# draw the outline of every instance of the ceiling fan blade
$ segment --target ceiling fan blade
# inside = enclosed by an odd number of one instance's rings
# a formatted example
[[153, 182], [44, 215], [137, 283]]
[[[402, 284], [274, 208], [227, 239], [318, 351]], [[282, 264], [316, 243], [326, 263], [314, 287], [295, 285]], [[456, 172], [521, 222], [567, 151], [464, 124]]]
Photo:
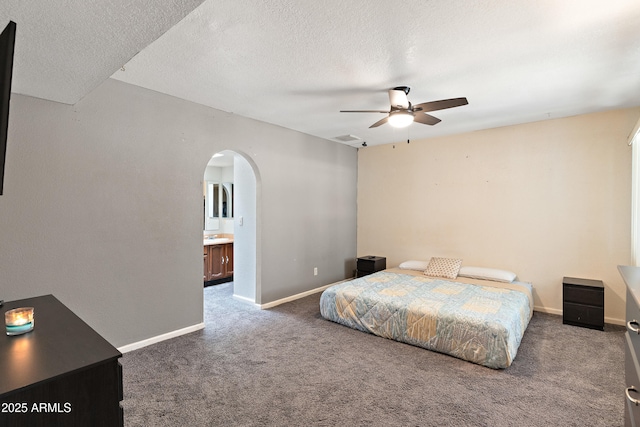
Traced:
[[340, 112], [347, 112], [366, 113], [387, 113], [388, 115], [389, 111], [387, 110], [340, 110]]
[[391, 89], [387, 92], [389, 93], [389, 98], [392, 109], [408, 109], [410, 105], [407, 97], [407, 93], [403, 90], [399, 89]]
[[377, 127], [383, 124], [384, 124], [388, 121], [389, 117], [390, 116], [388, 116], [384, 118], [371, 125], [369, 128], [372, 128]]
[[460, 106], [467, 105], [468, 103], [467, 99], [463, 97], [457, 98], [435, 101], [418, 104], [413, 106], [413, 111], [421, 111], [426, 112], [446, 109]]
[[424, 124], [430, 125], [434, 125], [440, 122], [442, 120], [440, 119], [425, 113], [423, 113], [419, 112], [414, 114], [414, 122], [418, 122]]

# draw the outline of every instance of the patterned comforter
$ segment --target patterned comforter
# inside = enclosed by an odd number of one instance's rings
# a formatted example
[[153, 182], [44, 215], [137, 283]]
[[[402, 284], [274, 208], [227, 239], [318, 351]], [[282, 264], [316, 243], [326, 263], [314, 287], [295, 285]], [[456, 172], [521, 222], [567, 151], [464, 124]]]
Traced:
[[429, 277], [420, 273], [403, 270], [399, 273], [386, 270], [374, 274], [335, 285], [325, 290], [320, 298], [320, 310], [324, 318], [358, 330], [443, 353], [492, 368], [506, 368], [512, 363], [532, 314], [532, 301], [530, 284], [526, 284], [465, 280], [474, 284]]

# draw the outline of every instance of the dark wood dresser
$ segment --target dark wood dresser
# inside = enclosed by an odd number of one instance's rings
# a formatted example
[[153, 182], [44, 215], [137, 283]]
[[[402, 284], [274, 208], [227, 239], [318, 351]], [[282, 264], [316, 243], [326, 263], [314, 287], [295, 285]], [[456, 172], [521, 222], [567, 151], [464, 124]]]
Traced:
[[356, 277], [361, 277], [386, 269], [386, 258], [377, 256], [365, 256], [357, 258], [357, 268]]
[[[0, 426], [41, 426], [45, 427], [58, 426], [123, 426], [123, 412], [119, 402], [123, 399], [122, 384], [122, 370], [119, 360], [122, 354], [52, 295], [38, 297], [9, 302], [0, 308], [1, 323], [0, 350]], [[25, 334], [16, 336], [6, 336], [3, 313], [16, 307], [34, 307], [34, 330]]]
[[622, 266], [618, 266], [618, 269], [623, 278], [627, 288], [626, 295], [626, 322], [627, 330], [625, 337], [625, 427], [631, 427], [640, 426], [640, 365], [638, 359], [640, 352], [640, 267]]
[[604, 285], [601, 280], [597, 280], [567, 277], [563, 277], [563, 323], [578, 326], [594, 329], [604, 330]]

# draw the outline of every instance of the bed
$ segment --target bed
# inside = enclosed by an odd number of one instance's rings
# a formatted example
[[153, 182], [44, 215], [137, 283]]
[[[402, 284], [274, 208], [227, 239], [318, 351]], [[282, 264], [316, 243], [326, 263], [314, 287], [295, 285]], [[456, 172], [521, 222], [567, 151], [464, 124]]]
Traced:
[[510, 366], [515, 357], [522, 338], [533, 312], [532, 288], [531, 284], [515, 281], [500, 282], [463, 277], [449, 278], [427, 276], [421, 271], [393, 268], [331, 286], [322, 293], [320, 300], [320, 311], [324, 318], [358, 330], [446, 354], [491, 368], [500, 369]]

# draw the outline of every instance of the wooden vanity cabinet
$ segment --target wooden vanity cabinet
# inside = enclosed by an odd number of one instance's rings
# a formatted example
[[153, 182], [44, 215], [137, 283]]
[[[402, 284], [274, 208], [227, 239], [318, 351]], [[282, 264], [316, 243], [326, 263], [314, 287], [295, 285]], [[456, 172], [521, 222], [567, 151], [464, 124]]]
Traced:
[[215, 280], [223, 278], [224, 274], [224, 261], [225, 245], [221, 244], [214, 245], [209, 245], [209, 259], [210, 263], [209, 272], [209, 280]]
[[233, 275], [233, 243], [225, 243], [223, 244], [216, 244], [204, 246], [205, 255], [204, 256], [204, 265], [205, 270], [204, 281], [210, 281], [223, 279], [227, 279]]
[[209, 280], [209, 270], [210, 270], [208, 254], [209, 253], [208, 246], [203, 246], [203, 252], [204, 268], [204, 272], [203, 279], [205, 282]]
[[225, 274], [224, 272], [225, 277], [229, 277], [233, 276], [234, 270], [233, 253], [234, 255], [233, 244], [234, 243], [230, 243], [225, 245]]

